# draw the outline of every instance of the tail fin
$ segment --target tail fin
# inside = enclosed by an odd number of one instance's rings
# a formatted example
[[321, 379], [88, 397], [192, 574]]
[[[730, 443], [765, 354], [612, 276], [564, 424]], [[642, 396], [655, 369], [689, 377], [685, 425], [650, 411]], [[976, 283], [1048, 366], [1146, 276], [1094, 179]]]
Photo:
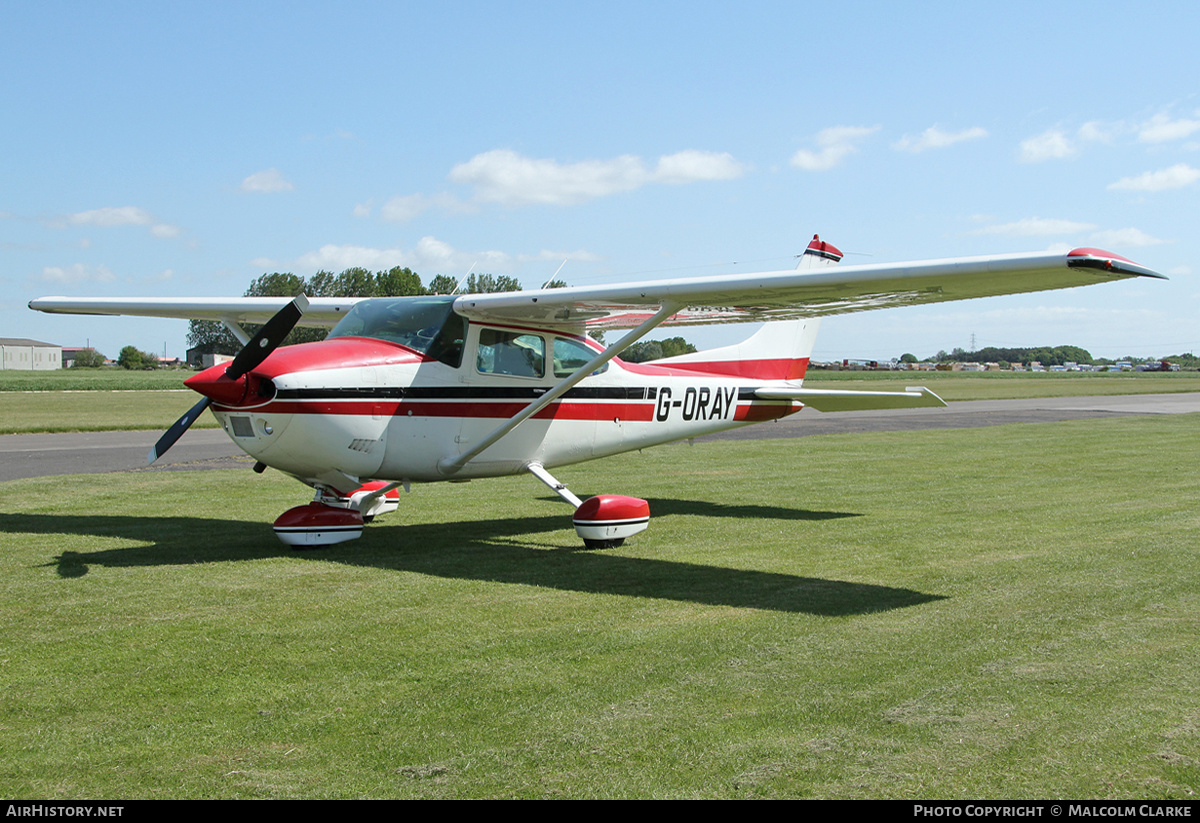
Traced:
[[803, 270], [835, 265], [840, 262], [843, 256], [842, 252], [831, 244], [820, 240], [819, 235], [814, 234], [813, 238], [803, 254], [797, 266], [797, 270]]
[[[819, 325], [819, 317], [800, 320], [769, 322], [741, 344], [653, 361], [654, 365], [727, 376], [742, 377], [751, 379], [802, 382], [814, 344]], [[843, 256], [840, 250], [815, 235], [796, 266], [798, 270], [814, 269], [837, 264]]]

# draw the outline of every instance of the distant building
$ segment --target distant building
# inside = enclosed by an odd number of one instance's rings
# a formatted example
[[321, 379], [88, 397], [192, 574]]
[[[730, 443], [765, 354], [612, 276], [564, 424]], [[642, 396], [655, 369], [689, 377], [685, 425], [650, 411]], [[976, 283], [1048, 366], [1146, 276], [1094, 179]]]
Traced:
[[62, 346], [29, 339], [17, 338], [0, 338], [0, 370], [56, 370], [62, 368]]
[[199, 348], [189, 348], [186, 353], [186, 364], [195, 369], [204, 369], [209, 368], [217, 364], [231, 362], [234, 358], [230, 355], [206, 353], [202, 352]]

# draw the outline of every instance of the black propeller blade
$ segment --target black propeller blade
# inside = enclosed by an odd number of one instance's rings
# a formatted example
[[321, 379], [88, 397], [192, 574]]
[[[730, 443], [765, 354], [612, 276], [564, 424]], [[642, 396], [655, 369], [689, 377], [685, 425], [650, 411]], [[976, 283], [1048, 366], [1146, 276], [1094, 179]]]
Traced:
[[[301, 318], [310, 303], [305, 295], [300, 294], [273, 316], [243, 348], [226, 369], [226, 375], [233, 380], [237, 380], [261, 364], [282, 341]], [[211, 398], [205, 396], [166, 431], [147, 454], [148, 466], [160, 458], [184, 433], [212, 402]]]
[[212, 402], [210, 398], [204, 397], [178, 420], [165, 432], [147, 454], [148, 465], [152, 464], [168, 450], [184, 433]]
[[246, 345], [238, 354], [226, 370], [226, 375], [235, 380], [248, 373], [264, 361], [294, 327], [308, 307], [309, 302], [305, 294], [300, 294], [273, 316]]

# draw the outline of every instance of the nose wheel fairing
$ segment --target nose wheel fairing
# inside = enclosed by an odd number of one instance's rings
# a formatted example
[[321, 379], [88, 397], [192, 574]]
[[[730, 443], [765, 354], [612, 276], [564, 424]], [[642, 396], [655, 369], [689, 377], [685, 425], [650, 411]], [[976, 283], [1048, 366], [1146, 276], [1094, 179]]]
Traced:
[[573, 523], [577, 533], [588, 548], [614, 548], [621, 545], [625, 539], [647, 529], [649, 520], [649, 503], [643, 499], [618, 495], [598, 495], [585, 500], [577, 509], [573, 517]]
[[323, 547], [355, 539], [361, 536], [364, 525], [378, 515], [396, 510], [398, 506], [398, 492], [394, 484], [388, 484], [383, 481], [373, 481], [344, 496], [319, 489], [314, 500], [308, 504], [292, 508], [277, 518], [273, 525], [276, 535], [283, 543], [297, 549]]

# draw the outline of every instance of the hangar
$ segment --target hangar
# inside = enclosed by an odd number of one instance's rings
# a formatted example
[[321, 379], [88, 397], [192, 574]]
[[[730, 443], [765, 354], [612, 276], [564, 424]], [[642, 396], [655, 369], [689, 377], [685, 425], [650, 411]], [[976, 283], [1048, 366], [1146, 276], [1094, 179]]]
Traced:
[[62, 346], [25, 338], [0, 338], [0, 370], [56, 370], [62, 368]]

